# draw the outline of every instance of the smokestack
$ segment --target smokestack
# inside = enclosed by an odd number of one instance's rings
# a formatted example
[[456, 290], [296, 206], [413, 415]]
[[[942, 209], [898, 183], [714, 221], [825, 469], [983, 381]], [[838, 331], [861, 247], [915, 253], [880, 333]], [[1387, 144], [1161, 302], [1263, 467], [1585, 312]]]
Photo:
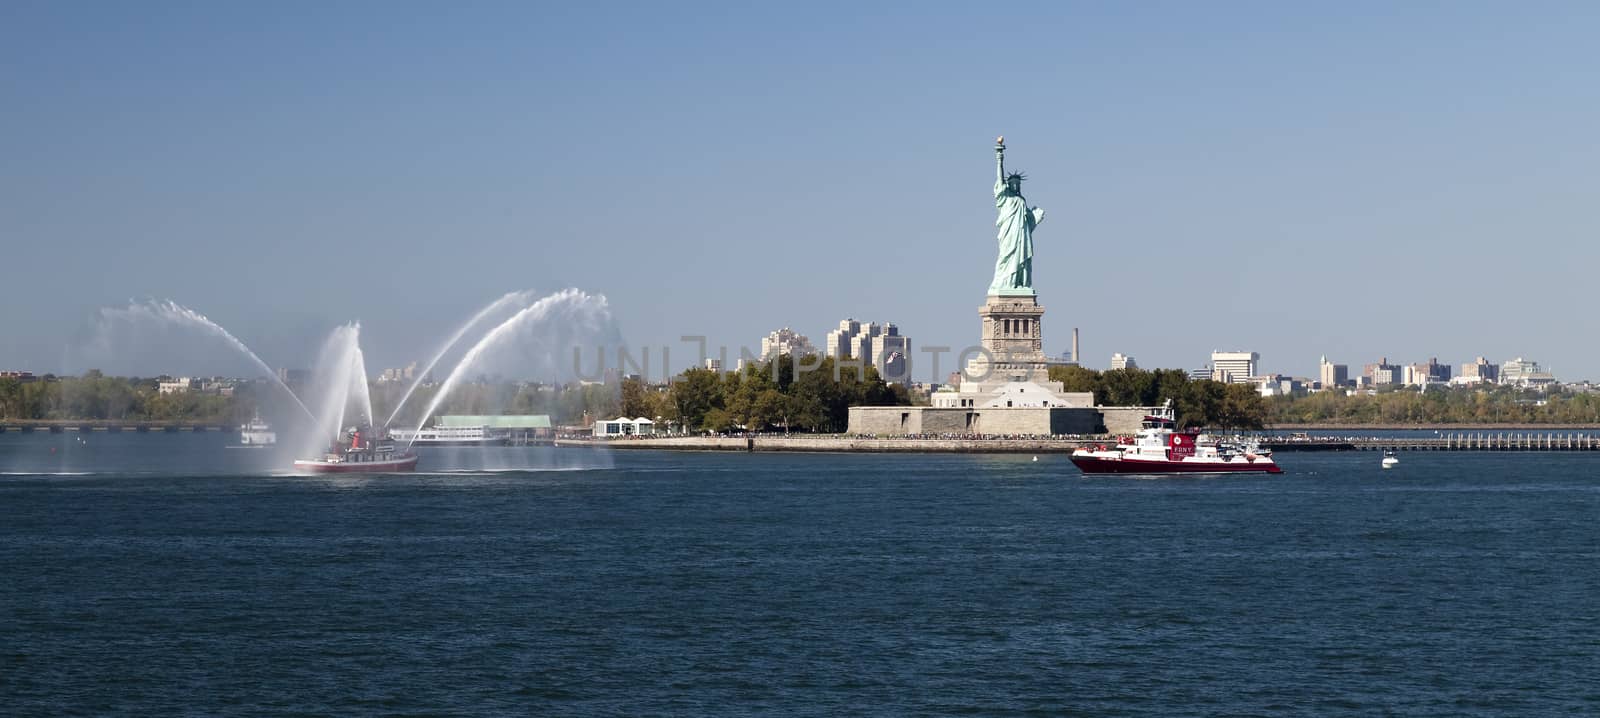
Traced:
[[1081, 361], [1079, 351], [1079, 329], [1074, 326], [1072, 333], [1072, 361], [1081, 365]]

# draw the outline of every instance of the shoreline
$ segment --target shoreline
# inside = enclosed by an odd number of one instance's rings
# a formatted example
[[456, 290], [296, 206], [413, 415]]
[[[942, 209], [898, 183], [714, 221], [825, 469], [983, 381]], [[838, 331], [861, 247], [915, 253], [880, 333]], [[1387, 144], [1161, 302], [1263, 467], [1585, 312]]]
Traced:
[[796, 437], [772, 436], [750, 437], [691, 437], [635, 439], [557, 439], [555, 445], [559, 448], [688, 451], [826, 453], [954, 453], [1023, 454], [1068, 453], [1083, 446], [1104, 443], [1104, 439], [876, 439], [835, 436]]
[[1315, 423], [1311, 424], [1274, 424], [1261, 431], [1268, 432], [1337, 430], [1342, 431], [1376, 430], [1383, 431], [1416, 430], [1485, 431], [1489, 430], [1558, 431], [1587, 430], [1600, 430], [1600, 424], [1555, 424], [1499, 423], [1466, 424], [1458, 423], [1409, 424], [1392, 423], [1374, 424]]

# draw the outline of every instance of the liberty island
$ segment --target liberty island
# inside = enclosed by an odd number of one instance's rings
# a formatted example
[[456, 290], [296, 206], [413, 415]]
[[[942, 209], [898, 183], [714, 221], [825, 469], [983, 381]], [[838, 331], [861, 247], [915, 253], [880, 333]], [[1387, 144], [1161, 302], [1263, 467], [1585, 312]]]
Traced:
[[1022, 192], [1023, 173], [1005, 171], [1006, 146], [1003, 135], [996, 139], [994, 198], [996, 210], [997, 256], [984, 305], [979, 308], [980, 336], [978, 351], [965, 362], [958, 386], [941, 388], [930, 396], [930, 407], [851, 407], [848, 432], [855, 434], [1071, 435], [1136, 432], [1149, 407], [1096, 407], [1091, 392], [1065, 392], [1063, 382], [1050, 380], [1048, 359], [1043, 349], [1043, 313], [1034, 286], [1034, 231], [1044, 219], [1044, 209], [1029, 206]]

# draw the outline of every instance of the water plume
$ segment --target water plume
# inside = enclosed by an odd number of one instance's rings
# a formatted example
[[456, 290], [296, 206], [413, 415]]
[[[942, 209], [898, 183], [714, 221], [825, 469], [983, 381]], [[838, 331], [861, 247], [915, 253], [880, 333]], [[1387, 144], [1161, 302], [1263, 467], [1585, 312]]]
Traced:
[[[360, 323], [354, 322], [334, 329], [320, 349], [313, 373], [314, 388], [311, 394], [317, 407], [312, 430], [305, 438], [296, 456], [306, 457], [323, 455], [332, 440], [338, 439], [347, 423], [370, 423], [372, 412], [364, 357], [359, 345]], [[359, 416], [351, 417], [353, 407]]]
[[417, 373], [396, 404], [390, 415], [385, 419], [384, 428], [391, 424], [415, 391], [448, 352], [458, 344], [466, 334], [489, 317], [511, 306], [520, 306], [526, 304], [533, 296], [533, 290], [522, 290], [508, 293], [481, 309], [460, 326], [447, 341], [443, 343], [421, 371]]
[[525, 378], [558, 381], [570, 378], [577, 372], [565, 363], [573, 357], [573, 348], [581, 348], [601, 352], [620, 344], [620, 337], [605, 296], [586, 293], [576, 289], [566, 289], [537, 300], [496, 326], [468, 350], [441, 385], [419, 418], [416, 430], [420, 431], [438, 407], [470, 372], [498, 368]]
[[[127, 347], [114, 346], [112, 329], [120, 325], [136, 325], [142, 323], [153, 323], [198, 329], [210, 337], [218, 339], [250, 361], [265, 376], [295, 403], [309, 419], [313, 415], [305, 403], [278, 377], [276, 372], [243, 342], [215, 322], [200, 313], [170, 300], [131, 301], [126, 307], [106, 307], [99, 311], [95, 345], [109, 358], [123, 354]], [[169, 351], [170, 347], [162, 345], [159, 350]]]

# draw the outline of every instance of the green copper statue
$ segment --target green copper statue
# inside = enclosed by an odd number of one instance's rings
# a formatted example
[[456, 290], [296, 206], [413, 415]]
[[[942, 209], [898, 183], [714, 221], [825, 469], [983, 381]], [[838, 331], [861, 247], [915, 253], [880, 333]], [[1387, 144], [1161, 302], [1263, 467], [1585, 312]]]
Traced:
[[995, 147], [997, 159], [997, 177], [994, 190], [998, 215], [996, 222], [999, 250], [993, 282], [989, 289], [989, 295], [1033, 296], [1031, 264], [1033, 252], [1032, 232], [1043, 219], [1045, 210], [1037, 207], [1028, 208], [1021, 192], [1021, 185], [1024, 175], [1019, 172], [1006, 175], [1004, 167], [1004, 137], [1000, 136]]

